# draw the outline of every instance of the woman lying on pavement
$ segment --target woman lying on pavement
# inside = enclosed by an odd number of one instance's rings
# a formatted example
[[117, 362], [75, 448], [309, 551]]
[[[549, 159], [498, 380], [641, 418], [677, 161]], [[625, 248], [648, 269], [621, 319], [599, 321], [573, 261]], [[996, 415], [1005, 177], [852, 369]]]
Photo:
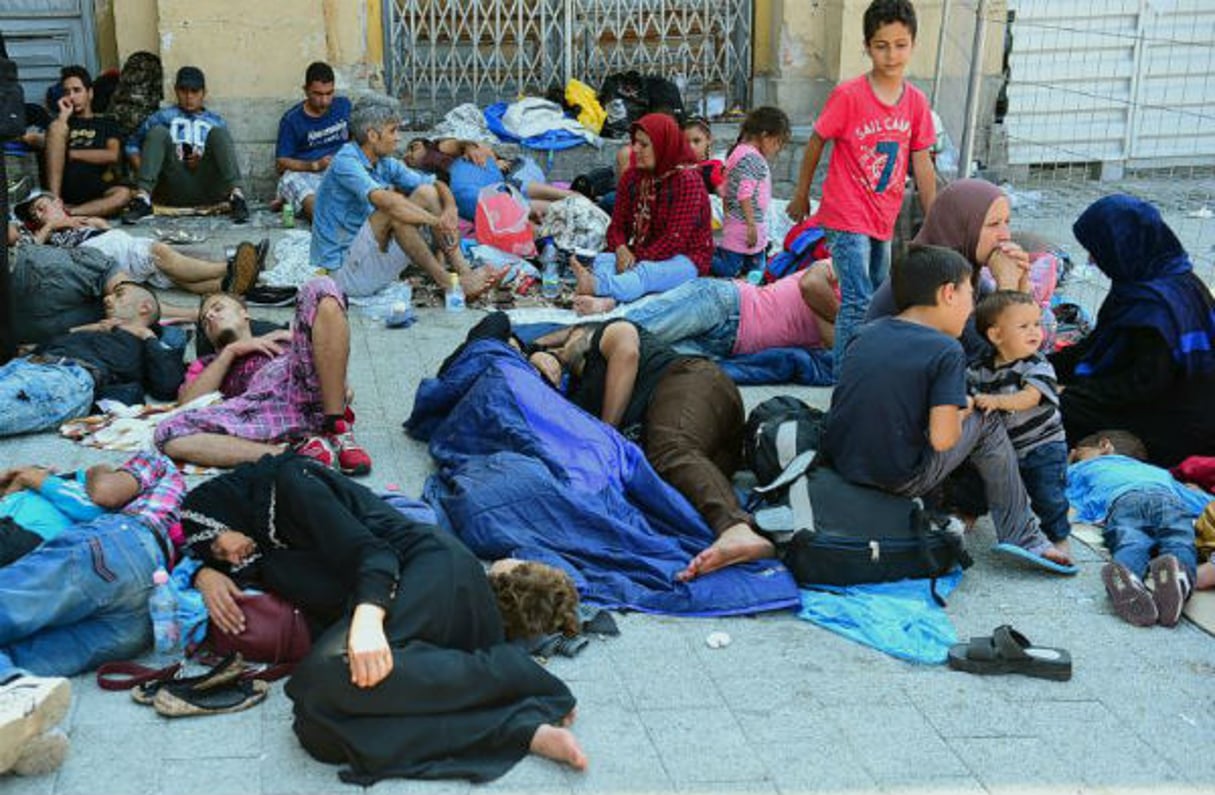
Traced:
[[[302, 610], [313, 625], [316, 642], [285, 688], [294, 705], [294, 730], [304, 748], [320, 761], [351, 766], [340, 774], [345, 781], [367, 785], [386, 777], [496, 779], [529, 752], [584, 770], [587, 760], [570, 730], [576, 701], [565, 685], [506, 639], [509, 631], [530, 633], [577, 632], [576, 594], [565, 575], [533, 562], [505, 568], [487, 577], [479, 561], [453, 536], [433, 526], [412, 522], [364, 487], [312, 461], [288, 453], [245, 465], [194, 488], [183, 503], [183, 527], [190, 552], [208, 563], [194, 580], [218, 629], [232, 633], [245, 629], [238, 585], [256, 584], [280, 594]], [[534, 588], [530, 598], [518, 598], [519, 589]]]

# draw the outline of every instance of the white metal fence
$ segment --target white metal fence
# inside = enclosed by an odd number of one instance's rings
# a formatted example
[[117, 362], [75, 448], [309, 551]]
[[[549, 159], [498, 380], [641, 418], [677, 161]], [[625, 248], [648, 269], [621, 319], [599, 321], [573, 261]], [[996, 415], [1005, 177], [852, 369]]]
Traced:
[[727, 105], [747, 106], [751, 74], [751, 0], [418, 0], [383, 0], [386, 47], [385, 64], [390, 91], [401, 98], [412, 120], [427, 124], [461, 101], [488, 104], [524, 93], [541, 94], [551, 85], [577, 78], [597, 89], [607, 74], [631, 69], [667, 77], [681, 86], [686, 104], [695, 104], [707, 90], [723, 91]]

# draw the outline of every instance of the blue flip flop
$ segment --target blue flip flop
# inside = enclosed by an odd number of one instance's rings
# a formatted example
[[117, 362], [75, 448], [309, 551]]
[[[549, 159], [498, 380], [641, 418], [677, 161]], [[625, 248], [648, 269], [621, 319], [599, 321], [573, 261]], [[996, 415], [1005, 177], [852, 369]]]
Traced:
[[1079, 570], [1077, 566], [1063, 564], [1052, 561], [1041, 555], [1035, 554], [1019, 546], [1006, 542], [995, 544], [991, 551], [1004, 556], [1015, 558], [1021, 561], [1030, 563], [1038, 567], [1055, 573], [1067, 575], [1076, 575]]

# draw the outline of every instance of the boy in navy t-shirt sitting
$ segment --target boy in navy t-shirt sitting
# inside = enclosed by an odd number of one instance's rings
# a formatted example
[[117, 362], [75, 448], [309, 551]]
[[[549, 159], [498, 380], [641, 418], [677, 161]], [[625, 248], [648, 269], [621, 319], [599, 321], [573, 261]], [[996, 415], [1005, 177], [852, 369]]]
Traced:
[[1016, 455], [1000, 418], [976, 412], [966, 390], [966, 358], [958, 338], [974, 306], [970, 264], [954, 251], [934, 246], [914, 246], [892, 272], [892, 287], [899, 314], [861, 326], [850, 346], [833, 395], [822, 448], [832, 467], [848, 480], [913, 498], [925, 496], [967, 459], [982, 476], [998, 539], [996, 550], [1060, 573], [1074, 574], [1077, 570], [1066, 553], [1053, 545], [1040, 529], [1019, 474]]
[[349, 123], [351, 104], [347, 98], [335, 95], [335, 73], [328, 64], [318, 61], [307, 66], [304, 86], [305, 100], [291, 107], [280, 119], [275, 154], [275, 167], [280, 176], [276, 194], [285, 202], [290, 202], [295, 213], [311, 221], [317, 190], [333, 156], [350, 138]]

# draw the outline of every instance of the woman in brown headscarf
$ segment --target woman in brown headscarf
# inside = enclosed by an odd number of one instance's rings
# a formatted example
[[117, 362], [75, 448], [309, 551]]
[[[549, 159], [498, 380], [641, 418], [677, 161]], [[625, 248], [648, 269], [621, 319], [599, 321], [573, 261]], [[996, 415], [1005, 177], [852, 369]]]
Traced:
[[[636, 164], [621, 176], [611, 223], [605, 237], [610, 251], [597, 256], [590, 270], [575, 259], [570, 263], [578, 279], [576, 293], [586, 297], [574, 305], [581, 314], [608, 310], [618, 302], [632, 302], [646, 294], [666, 291], [709, 271], [714, 247], [712, 236], [709, 200], [696, 158], [673, 116], [655, 113], [641, 117], [632, 127], [632, 145]], [[590, 296], [604, 296], [611, 301], [596, 301]]]
[[[1014, 242], [1009, 229], [1010, 207], [1008, 199], [998, 187], [987, 181], [975, 179], [962, 179], [952, 183], [939, 193], [914, 243], [947, 247], [959, 252], [971, 263], [977, 300], [981, 285], [979, 279], [981, 271], [986, 266], [995, 280], [995, 289], [1029, 291], [1029, 255]], [[889, 279], [875, 293], [866, 316], [866, 321], [897, 314]], [[976, 332], [972, 316], [963, 332], [961, 340], [969, 359], [973, 360], [987, 350], [989, 344]]]

